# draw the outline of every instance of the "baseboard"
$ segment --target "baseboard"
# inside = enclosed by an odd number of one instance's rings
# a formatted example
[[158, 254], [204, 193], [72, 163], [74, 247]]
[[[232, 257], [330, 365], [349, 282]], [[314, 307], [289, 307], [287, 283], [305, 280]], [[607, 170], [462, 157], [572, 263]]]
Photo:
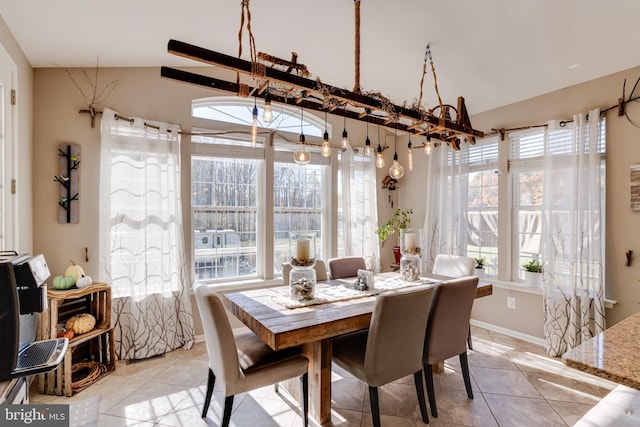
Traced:
[[545, 340], [537, 337], [512, 330], [488, 323], [472, 319], [470, 320], [471, 325], [479, 327], [496, 332], [525, 341], [545, 347]]

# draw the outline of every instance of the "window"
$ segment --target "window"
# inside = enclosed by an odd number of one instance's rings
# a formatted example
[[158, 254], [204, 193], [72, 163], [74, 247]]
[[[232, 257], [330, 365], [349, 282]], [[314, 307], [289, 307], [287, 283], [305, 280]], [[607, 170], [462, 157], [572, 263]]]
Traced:
[[323, 191], [325, 180], [326, 166], [316, 164], [300, 165], [288, 162], [276, 162], [274, 166], [274, 243], [275, 273], [281, 272], [281, 263], [290, 261], [290, 234], [297, 231], [311, 232], [316, 235], [314, 252], [317, 258], [324, 259], [323, 252]]
[[[543, 179], [544, 181], [543, 167], [545, 147], [553, 156], [558, 168], [554, 171], [553, 182], [560, 186], [566, 181], [564, 177], [566, 170], [562, 163], [570, 161], [575, 152], [575, 128], [569, 127], [555, 130], [535, 129], [511, 134], [509, 140], [509, 169], [512, 181], [512, 204], [513, 208], [512, 223], [512, 247], [511, 280], [519, 281], [524, 279], [524, 272], [521, 265], [533, 260], [544, 262], [541, 245], [542, 228]], [[606, 123], [603, 118], [600, 127], [600, 137], [596, 148], [601, 155], [602, 202], [604, 211], [605, 150]], [[552, 200], [553, 204], [559, 206], [572, 202], [569, 200]]]
[[485, 273], [493, 276], [497, 275], [498, 261], [498, 137], [486, 139], [474, 145], [470, 145], [468, 151], [468, 200], [467, 213], [468, 223], [467, 256], [475, 258], [484, 258]]
[[258, 211], [257, 198], [257, 178], [259, 165], [258, 160], [215, 157], [193, 156], [192, 161], [192, 197], [194, 244], [194, 258], [195, 279], [200, 280], [219, 279], [255, 276], [257, 271], [257, 215]]
[[[293, 155], [296, 145], [281, 140], [275, 132], [264, 143], [253, 149], [246, 136], [233, 134], [216, 135], [210, 130], [195, 129], [192, 138], [192, 199], [193, 262], [195, 279], [216, 282], [254, 278], [261, 279], [274, 277], [281, 273], [281, 265], [290, 259], [290, 233], [297, 231], [313, 232], [316, 236], [316, 257], [324, 257], [328, 243], [326, 233], [328, 218], [327, 213], [329, 160], [312, 151], [311, 164], [299, 165], [293, 162]], [[250, 125], [253, 100], [223, 97], [193, 101], [193, 116]], [[285, 106], [278, 109], [280, 116], [279, 132], [295, 122], [295, 133], [300, 133], [300, 118], [298, 109]], [[304, 115], [304, 135], [323, 135], [324, 121], [308, 113]]]

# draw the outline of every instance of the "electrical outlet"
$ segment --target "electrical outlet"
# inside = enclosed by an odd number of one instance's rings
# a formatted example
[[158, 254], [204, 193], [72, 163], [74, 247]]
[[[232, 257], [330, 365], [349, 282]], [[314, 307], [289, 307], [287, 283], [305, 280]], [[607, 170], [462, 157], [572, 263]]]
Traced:
[[507, 297], [507, 308], [511, 309], [515, 309], [516, 307], [516, 301], [515, 297]]

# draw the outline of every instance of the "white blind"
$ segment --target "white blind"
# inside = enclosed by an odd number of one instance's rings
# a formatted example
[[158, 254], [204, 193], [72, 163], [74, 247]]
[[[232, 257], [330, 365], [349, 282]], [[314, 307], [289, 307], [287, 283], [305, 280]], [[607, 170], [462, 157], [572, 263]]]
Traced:
[[468, 162], [471, 170], [483, 170], [497, 168], [498, 164], [499, 144], [499, 137], [490, 137], [481, 140], [477, 140], [475, 145], [469, 145], [468, 156]]

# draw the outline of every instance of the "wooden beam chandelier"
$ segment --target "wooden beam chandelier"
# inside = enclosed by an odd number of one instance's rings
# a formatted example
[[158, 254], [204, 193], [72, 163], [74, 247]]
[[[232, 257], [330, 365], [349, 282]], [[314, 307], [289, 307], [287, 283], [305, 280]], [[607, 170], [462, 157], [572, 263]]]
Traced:
[[[426, 72], [427, 57], [431, 62], [439, 105], [429, 110], [421, 107], [422, 95], [422, 80], [420, 90], [420, 100], [408, 107], [395, 104], [379, 93], [361, 91], [359, 80], [359, 0], [355, 0], [356, 10], [356, 84], [352, 91], [327, 84], [319, 78], [311, 79], [305, 65], [297, 63], [297, 54], [294, 53], [291, 61], [284, 60], [265, 53], [252, 51], [251, 62], [173, 39], [168, 42], [168, 53], [237, 72], [238, 76], [236, 83], [165, 66], [161, 67], [161, 77], [210, 89], [223, 91], [246, 97], [264, 98], [266, 102], [275, 102], [299, 106], [304, 109], [319, 111], [369, 123], [415, 134], [427, 134], [427, 141], [432, 137], [448, 143], [455, 149], [459, 149], [461, 141], [464, 137], [471, 143], [475, 143], [475, 138], [484, 136], [483, 132], [472, 128], [463, 97], [458, 97], [456, 107], [441, 102], [431, 55], [428, 45], [423, 72], [423, 79]], [[240, 82], [240, 74], [251, 76], [256, 83], [253, 87]], [[255, 49], [255, 44], [249, 26], [251, 48]], [[248, 6], [248, 0], [244, 0], [243, 9]], [[258, 113], [254, 107], [254, 116]]]

